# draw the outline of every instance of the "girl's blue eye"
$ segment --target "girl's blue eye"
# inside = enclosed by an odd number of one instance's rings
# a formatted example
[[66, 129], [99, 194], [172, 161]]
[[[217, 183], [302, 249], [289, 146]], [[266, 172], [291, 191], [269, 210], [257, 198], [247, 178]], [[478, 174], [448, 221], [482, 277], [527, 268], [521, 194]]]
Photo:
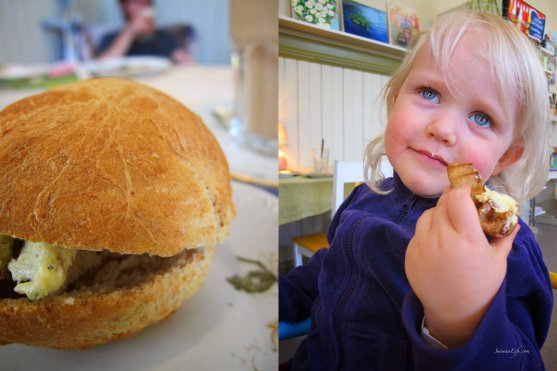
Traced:
[[492, 126], [491, 125], [490, 118], [486, 115], [482, 113], [475, 113], [470, 116], [471, 120], [478, 125], [484, 128], [488, 128]]
[[419, 93], [423, 98], [429, 101], [434, 101], [432, 102], [439, 103], [440, 101], [439, 96], [437, 92], [435, 90], [427, 88], [423, 88], [425, 89], [421, 89]]

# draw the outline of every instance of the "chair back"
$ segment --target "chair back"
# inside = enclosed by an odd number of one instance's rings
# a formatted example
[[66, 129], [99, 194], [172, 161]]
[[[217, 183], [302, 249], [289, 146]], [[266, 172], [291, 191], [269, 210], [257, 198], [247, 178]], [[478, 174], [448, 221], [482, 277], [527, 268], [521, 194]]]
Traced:
[[[347, 183], [363, 182], [365, 180], [364, 173], [364, 162], [360, 161], [356, 162], [335, 161], [335, 168], [333, 178], [332, 213], [334, 214], [338, 209], [344, 200], [344, 185]], [[381, 171], [386, 178], [392, 176], [393, 173], [393, 169], [385, 154], [381, 159], [380, 167]]]
[[552, 286], [553, 289], [556, 290], [557, 290], [557, 273], [553, 272], [550, 271], [549, 273]]
[[333, 178], [332, 214], [334, 214], [338, 209], [344, 200], [344, 185], [347, 183], [364, 182], [364, 162], [357, 162], [335, 161], [335, 166]]

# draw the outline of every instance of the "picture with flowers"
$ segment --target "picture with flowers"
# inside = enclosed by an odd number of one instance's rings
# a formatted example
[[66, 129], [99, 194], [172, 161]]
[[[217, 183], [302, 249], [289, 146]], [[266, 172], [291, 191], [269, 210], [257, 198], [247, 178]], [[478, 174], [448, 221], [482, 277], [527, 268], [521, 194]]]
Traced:
[[339, 21], [337, 0], [291, 0], [292, 16], [295, 19], [314, 24], [321, 27], [335, 30], [339, 30]]
[[419, 32], [419, 18], [415, 9], [404, 7], [393, 2], [388, 2], [388, 9], [389, 38], [391, 43], [403, 47], [408, 47], [413, 36], [417, 35]]

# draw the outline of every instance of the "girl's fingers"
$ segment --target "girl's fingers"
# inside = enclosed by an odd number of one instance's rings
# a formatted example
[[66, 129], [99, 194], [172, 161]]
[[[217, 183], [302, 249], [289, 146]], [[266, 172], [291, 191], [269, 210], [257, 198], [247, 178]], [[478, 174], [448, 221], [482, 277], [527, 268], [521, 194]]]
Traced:
[[452, 190], [443, 195], [448, 220], [453, 229], [457, 231], [467, 231], [471, 233], [481, 233], [481, 227], [477, 211], [473, 201], [470, 196], [470, 188], [467, 186], [463, 186]]
[[423, 232], [428, 233], [432, 228], [432, 224], [433, 210], [435, 209], [431, 209], [424, 211], [420, 217], [419, 218], [416, 224], [416, 233], [419, 231], [423, 233]]

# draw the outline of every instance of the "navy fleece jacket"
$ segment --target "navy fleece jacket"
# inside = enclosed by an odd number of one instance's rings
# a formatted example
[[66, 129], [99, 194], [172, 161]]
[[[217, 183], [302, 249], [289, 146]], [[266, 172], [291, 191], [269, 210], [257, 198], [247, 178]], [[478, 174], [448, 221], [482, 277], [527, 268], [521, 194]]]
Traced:
[[321, 250], [313, 256], [307, 265], [296, 268], [286, 276], [279, 276], [279, 317], [281, 321], [295, 322], [311, 316], [312, 326], [307, 338], [300, 346], [290, 364], [292, 370], [528, 370], [544, 370], [539, 350], [547, 336], [553, 303], [553, 294], [540, 249], [530, 229], [520, 220], [521, 227], [509, 256], [505, 280], [472, 338], [461, 347], [446, 350], [433, 347], [420, 334], [424, 308], [412, 291], [405, 274], [404, 263], [406, 248], [415, 231], [416, 221], [425, 210], [435, 206], [437, 200], [420, 198], [409, 191], [395, 174], [384, 185], [395, 190], [387, 195], [374, 194], [365, 184], [357, 187], [343, 204], [333, 219], [328, 234], [330, 248]]

